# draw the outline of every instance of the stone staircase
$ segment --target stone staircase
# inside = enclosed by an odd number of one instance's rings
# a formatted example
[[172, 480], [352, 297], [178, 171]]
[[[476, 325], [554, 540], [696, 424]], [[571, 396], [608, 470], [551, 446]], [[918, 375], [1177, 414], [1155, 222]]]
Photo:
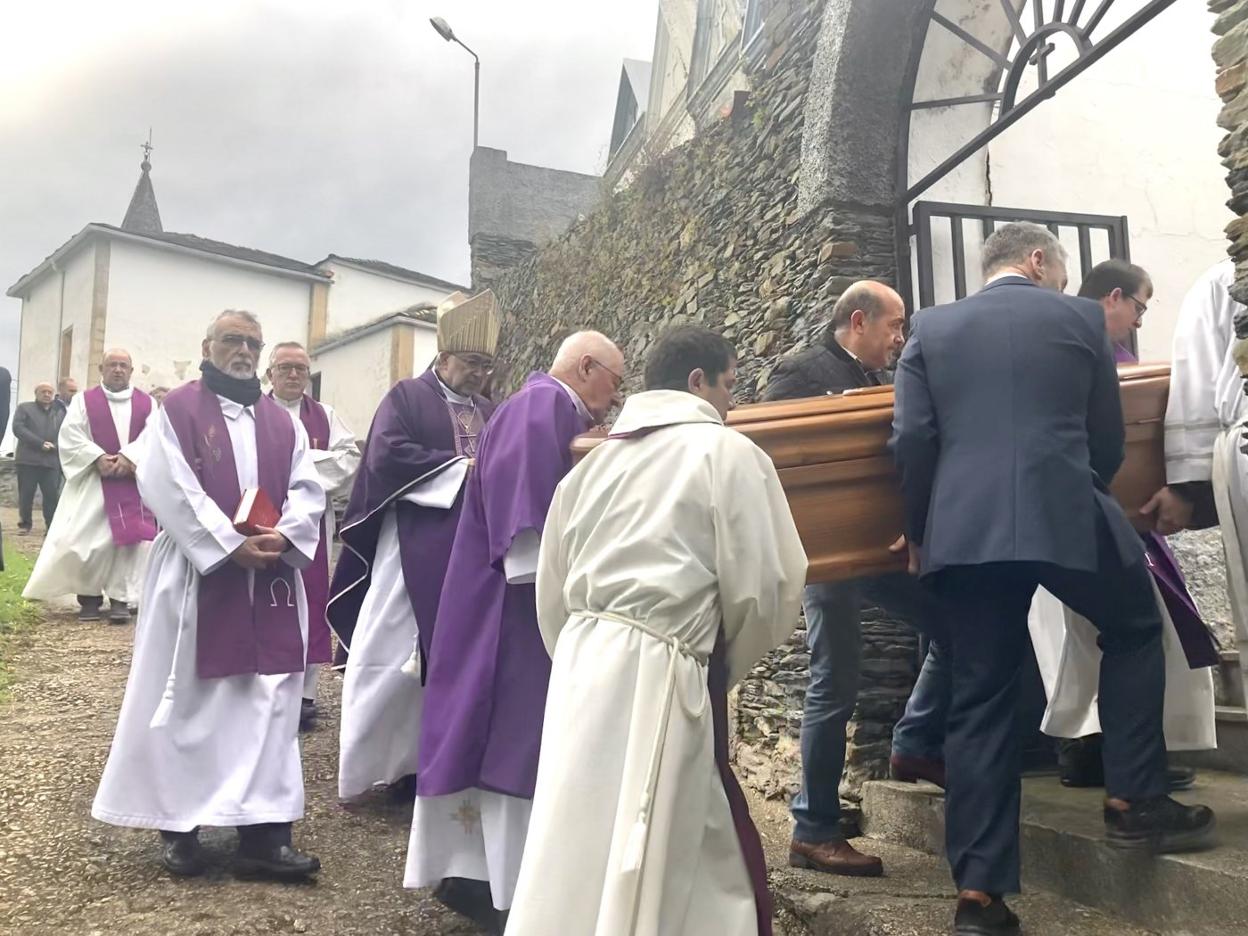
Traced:
[[[1195, 789], [1178, 797], [1186, 802], [1206, 802], [1219, 813], [1219, 847], [1208, 852], [1152, 858], [1113, 850], [1105, 844], [1100, 812], [1103, 790], [1066, 790], [1053, 776], [1025, 779], [1022, 836], [1024, 886], [1092, 909], [1151, 932], [1181, 936], [1241, 936], [1248, 931], [1248, 779], [1242, 775], [1204, 769]], [[944, 825], [943, 793], [933, 786], [877, 781], [864, 786], [863, 832], [875, 839], [934, 855], [943, 855]]]

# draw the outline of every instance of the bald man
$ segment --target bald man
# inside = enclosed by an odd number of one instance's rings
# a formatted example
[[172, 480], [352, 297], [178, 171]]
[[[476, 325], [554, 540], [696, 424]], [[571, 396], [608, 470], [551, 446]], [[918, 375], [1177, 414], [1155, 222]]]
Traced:
[[34, 387], [35, 400], [19, 404], [13, 416], [12, 429], [17, 442], [15, 454], [19, 492], [19, 535], [29, 534], [32, 528], [34, 499], [37, 491], [42, 494], [42, 510], [46, 528], [51, 526], [58, 503], [61, 479], [61, 471], [57, 450], [57, 438], [65, 412], [54, 404], [55, 388], [51, 383], [43, 382]]
[[140, 437], [154, 408], [150, 397], [131, 386], [132, 360], [127, 351], [116, 349], [105, 352], [100, 367], [101, 384], [71, 398], [60, 429], [58, 444], [61, 465], [66, 479], [58, 510], [23, 595], [29, 599], [47, 600], [70, 594], [77, 595], [80, 620], [99, 620], [105, 598], [109, 600], [108, 621], [117, 624], [127, 624], [139, 598], [148, 547], [156, 532], [154, 519], [141, 502], [135, 477]]
[[571, 440], [604, 418], [619, 401], [625, 365], [623, 355], [613, 343], [597, 332], [580, 332], [563, 341], [549, 373], [532, 373], [523, 388], [500, 406], [482, 432], [442, 590], [429, 658], [421, 724], [416, 797], [404, 885], [420, 889], [452, 878], [436, 896], [500, 933], [515, 889], [535, 785], [550, 662], [538, 627], [535, 588], [540, 538], [556, 487], [571, 467]]
[[[861, 653], [861, 609], [865, 602], [927, 629], [935, 623], [934, 598], [909, 576], [899, 573], [871, 578], [807, 586], [803, 599], [811, 661], [801, 736], [803, 783], [791, 806], [795, 824], [790, 853], [790, 864], [847, 876], [878, 876], [884, 872], [880, 858], [859, 853], [841, 832], [840, 783], [845, 763], [847, 726], [857, 702]], [[901, 297], [887, 285], [873, 281], [860, 281], [850, 286], [837, 301], [822, 342], [780, 362], [765, 391], [764, 399], [771, 401], [842, 393], [891, 383], [888, 371], [904, 344], [905, 308]], [[949, 700], [948, 674], [940, 646], [934, 643], [906, 718], [899, 725], [894, 744], [894, 770], [901, 779], [928, 779], [943, 785], [942, 755], [944, 715]]]

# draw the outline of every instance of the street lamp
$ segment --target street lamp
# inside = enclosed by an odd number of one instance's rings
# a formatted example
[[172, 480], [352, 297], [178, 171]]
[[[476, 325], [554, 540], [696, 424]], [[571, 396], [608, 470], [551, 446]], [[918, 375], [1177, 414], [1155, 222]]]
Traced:
[[480, 60], [476, 53], [462, 42], [455, 34], [445, 19], [438, 17], [432, 17], [430, 22], [434, 29], [445, 41], [457, 43], [469, 53], [474, 59], [474, 127], [473, 146], [474, 152], [478, 145], [479, 103], [480, 71]]

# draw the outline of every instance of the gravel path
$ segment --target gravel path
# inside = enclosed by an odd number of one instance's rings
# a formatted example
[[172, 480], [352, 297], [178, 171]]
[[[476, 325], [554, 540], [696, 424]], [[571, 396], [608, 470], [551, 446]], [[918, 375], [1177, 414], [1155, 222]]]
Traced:
[[[0, 934], [82, 936], [209, 936], [280, 933], [459, 936], [478, 930], [443, 909], [425, 893], [404, 891], [401, 882], [411, 808], [380, 800], [347, 810], [336, 799], [339, 677], [322, 679], [322, 724], [303, 740], [308, 814], [295, 828], [295, 844], [321, 857], [323, 869], [316, 884], [288, 886], [236, 881], [225, 868], [236, 838], [231, 830], [206, 830], [203, 839], [215, 862], [207, 876], [189, 881], [172, 879], [159, 867], [159, 838], [152, 832], [112, 828], [90, 819], [89, 809], [108, 751], [130, 662], [133, 628], [79, 623], [69, 608], [48, 608], [45, 621], [6, 654], [17, 678], [8, 699], [0, 703]], [[4, 510], [2, 520], [11, 546], [34, 553], [39, 537], [16, 537], [14, 511]]]

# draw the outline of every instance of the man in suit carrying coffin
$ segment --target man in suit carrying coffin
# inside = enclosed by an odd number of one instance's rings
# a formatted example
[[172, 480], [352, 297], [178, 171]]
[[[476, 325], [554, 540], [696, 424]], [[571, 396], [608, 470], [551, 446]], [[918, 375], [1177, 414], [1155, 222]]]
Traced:
[[1104, 813], [1109, 845], [1159, 853], [1201, 846], [1211, 840], [1215, 817], [1206, 807], [1186, 807], [1167, 797], [1162, 715], [1164, 672], [1161, 620], [1141, 542], [1107, 487], [1123, 460], [1124, 427], [1115, 360], [1099, 303], [1059, 294], [1066, 282], [1066, 253], [1055, 237], [1038, 225], [1010, 223], [991, 236], [982, 253], [986, 287], [975, 296], [917, 314], [897, 372], [893, 452], [900, 473], [912, 570], [932, 579], [948, 615], [954, 687], [947, 739], [947, 851], [959, 893], [955, 929], [962, 934], [1017, 933], [1018, 921], [1001, 897], [1019, 890], [1020, 743], [1015, 720], [1020, 674], [1028, 643], [1027, 615], [1033, 594], [1041, 585], [1097, 627], [1103, 652], [1099, 695], [1107, 792]]

